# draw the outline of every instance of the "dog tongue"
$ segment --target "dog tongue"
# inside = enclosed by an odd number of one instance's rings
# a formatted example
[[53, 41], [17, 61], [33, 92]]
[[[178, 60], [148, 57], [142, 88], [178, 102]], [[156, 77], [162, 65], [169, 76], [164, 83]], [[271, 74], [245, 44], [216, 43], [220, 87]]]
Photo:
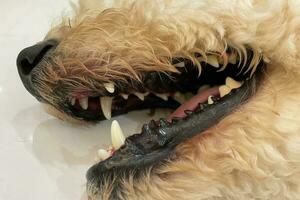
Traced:
[[215, 87], [208, 89], [192, 97], [191, 99], [184, 103], [179, 107], [172, 113], [167, 117], [167, 121], [171, 122], [173, 118], [182, 118], [186, 116], [185, 112], [184, 111], [188, 110], [192, 111], [196, 109], [199, 103], [203, 103], [207, 102], [209, 96], [219, 96], [219, 87]]

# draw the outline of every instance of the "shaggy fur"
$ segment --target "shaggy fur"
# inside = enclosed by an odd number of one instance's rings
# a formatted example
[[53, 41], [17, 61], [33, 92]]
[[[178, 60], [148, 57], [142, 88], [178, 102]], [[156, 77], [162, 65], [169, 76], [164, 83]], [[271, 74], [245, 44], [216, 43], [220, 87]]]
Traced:
[[[108, 4], [100, 0], [82, 0], [76, 10], [76, 15], [71, 19], [67, 19], [61, 24], [50, 31], [46, 39], [55, 38], [60, 41], [51, 62], [46, 63], [53, 67], [44, 69], [42, 78], [37, 83], [41, 96], [54, 104], [62, 97], [50, 92], [52, 87], [59, 80], [67, 89], [66, 94], [72, 91], [87, 91], [99, 90], [100, 85], [94, 80], [108, 82], [126, 81], [127, 76], [139, 82], [140, 71], [152, 71], [177, 72], [176, 68], [171, 65], [172, 58], [177, 57], [189, 58], [195, 62], [201, 71], [201, 66], [194, 57], [195, 52], [205, 55], [209, 52], [216, 52], [222, 56], [228, 46], [233, 47], [241, 57], [246, 55], [245, 48], [250, 48], [256, 53], [251, 67], [253, 71], [262, 54], [269, 63], [265, 78], [257, 94], [238, 110], [201, 135], [193, 138], [178, 147], [175, 159], [147, 174], [139, 179], [124, 180], [123, 188], [118, 193], [119, 199], [184, 199], [188, 200], [229, 199], [289, 199], [293, 200], [300, 199], [300, 44], [300, 2], [296, 0], [180, 0], [142, 0], [114, 1]], [[104, 193], [94, 196], [96, 188], [90, 186], [88, 192], [91, 199], [109, 199], [111, 189], [108, 184]], [[60, 118], [65, 118], [64, 115], [60, 114]]]

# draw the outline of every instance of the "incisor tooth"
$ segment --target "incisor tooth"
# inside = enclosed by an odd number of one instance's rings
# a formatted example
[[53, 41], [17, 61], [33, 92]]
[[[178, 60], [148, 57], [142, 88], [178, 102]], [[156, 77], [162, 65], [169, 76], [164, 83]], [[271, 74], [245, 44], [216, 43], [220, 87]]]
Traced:
[[107, 119], [111, 119], [111, 112], [112, 102], [113, 98], [111, 97], [101, 97], [100, 99], [100, 103], [102, 110], [103, 114], [106, 118]]
[[88, 97], [84, 97], [86, 98], [79, 99], [79, 103], [81, 107], [85, 110], [89, 109], [88, 108]]
[[185, 67], [185, 65], [184, 61], [179, 63], [174, 64], [175, 67], [181, 68]]
[[114, 84], [112, 83], [104, 83], [104, 86], [109, 93], [114, 93], [115, 89]]
[[126, 101], [128, 99], [129, 95], [127, 94], [121, 94], [121, 95]]
[[149, 93], [148, 92], [144, 93], [140, 93], [137, 92], [133, 94], [136, 95], [140, 100], [144, 101], [145, 95], [146, 97]]
[[209, 96], [208, 99], [208, 104], [210, 105], [214, 103], [214, 101], [212, 99], [213, 96]]
[[229, 86], [223, 85], [219, 87], [220, 97], [224, 97], [225, 96], [231, 92], [231, 88], [227, 87]]
[[161, 94], [155, 93], [156, 96], [166, 101], [168, 101], [168, 94]]
[[237, 89], [237, 88], [241, 87], [242, 83], [235, 80], [230, 77], [227, 77], [225, 83], [227, 84], [225, 85], [232, 89]]
[[219, 63], [217, 57], [213, 55], [209, 56], [207, 56], [207, 63], [214, 67], [219, 68]]
[[110, 157], [110, 154], [107, 150], [101, 149], [100, 148], [97, 152], [98, 156], [96, 157], [98, 157], [100, 161], [105, 160]]
[[125, 140], [125, 137], [121, 128], [119, 124], [116, 120], [114, 120], [111, 125], [111, 139], [112, 145], [116, 151], [118, 149], [124, 144]]

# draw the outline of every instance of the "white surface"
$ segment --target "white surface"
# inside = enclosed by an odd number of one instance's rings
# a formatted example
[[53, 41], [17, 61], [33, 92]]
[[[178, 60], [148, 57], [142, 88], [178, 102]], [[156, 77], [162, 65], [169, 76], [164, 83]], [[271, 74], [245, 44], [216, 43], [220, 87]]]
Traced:
[[[38, 103], [24, 88], [18, 76], [15, 62], [17, 55], [20, 50], [37, 42], [42, 39], [54, 20], [59, 18], [69, 7], [67, 0], [5, 0], [0, 0], [0, 17], [1, 21], [0, 34], [0, 118], [0, 200], [41, 200], [75, 200], [84, 199], [85, 181], [86, 170], [93, 164], [97, 148], [109, 144], [110, 121], [88, 126], [74, 125], [62, 122], [46, 114]], [[136, 112], [117, 118], [125, 133], [132, 133], [138, 130], [142, 122], [151, 119], [145, 112]]]

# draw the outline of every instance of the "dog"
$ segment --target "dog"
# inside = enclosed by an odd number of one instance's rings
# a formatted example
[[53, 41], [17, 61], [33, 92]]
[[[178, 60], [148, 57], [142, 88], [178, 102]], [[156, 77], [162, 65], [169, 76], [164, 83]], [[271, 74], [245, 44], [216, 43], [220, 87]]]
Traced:
[[75, 15], [70, 18], [64, 18], [60, 24], [52, 28], [43, 41], [23, 50], [17, 58], [18, 71], [26, 89], [43, 104], [48, 112], [64, 120], [78, 122], [96, 122], [139, 109], [169, 108], [173, 112], [165, 119], [155, 119], [144, 125], [140, 133], [125, 138], [117, 121], [112, 122], [113, 145], [110, 150], [99, 150], [99, 161], [87, 171], [87, 192], [90, 199], [183, 199], [188, 200], [231, 199], [300, 199], [300, 16], [300, 2], [296, 0], [221, 0], [131, 0], [123, 1], [81, 0], [74, 8]]

